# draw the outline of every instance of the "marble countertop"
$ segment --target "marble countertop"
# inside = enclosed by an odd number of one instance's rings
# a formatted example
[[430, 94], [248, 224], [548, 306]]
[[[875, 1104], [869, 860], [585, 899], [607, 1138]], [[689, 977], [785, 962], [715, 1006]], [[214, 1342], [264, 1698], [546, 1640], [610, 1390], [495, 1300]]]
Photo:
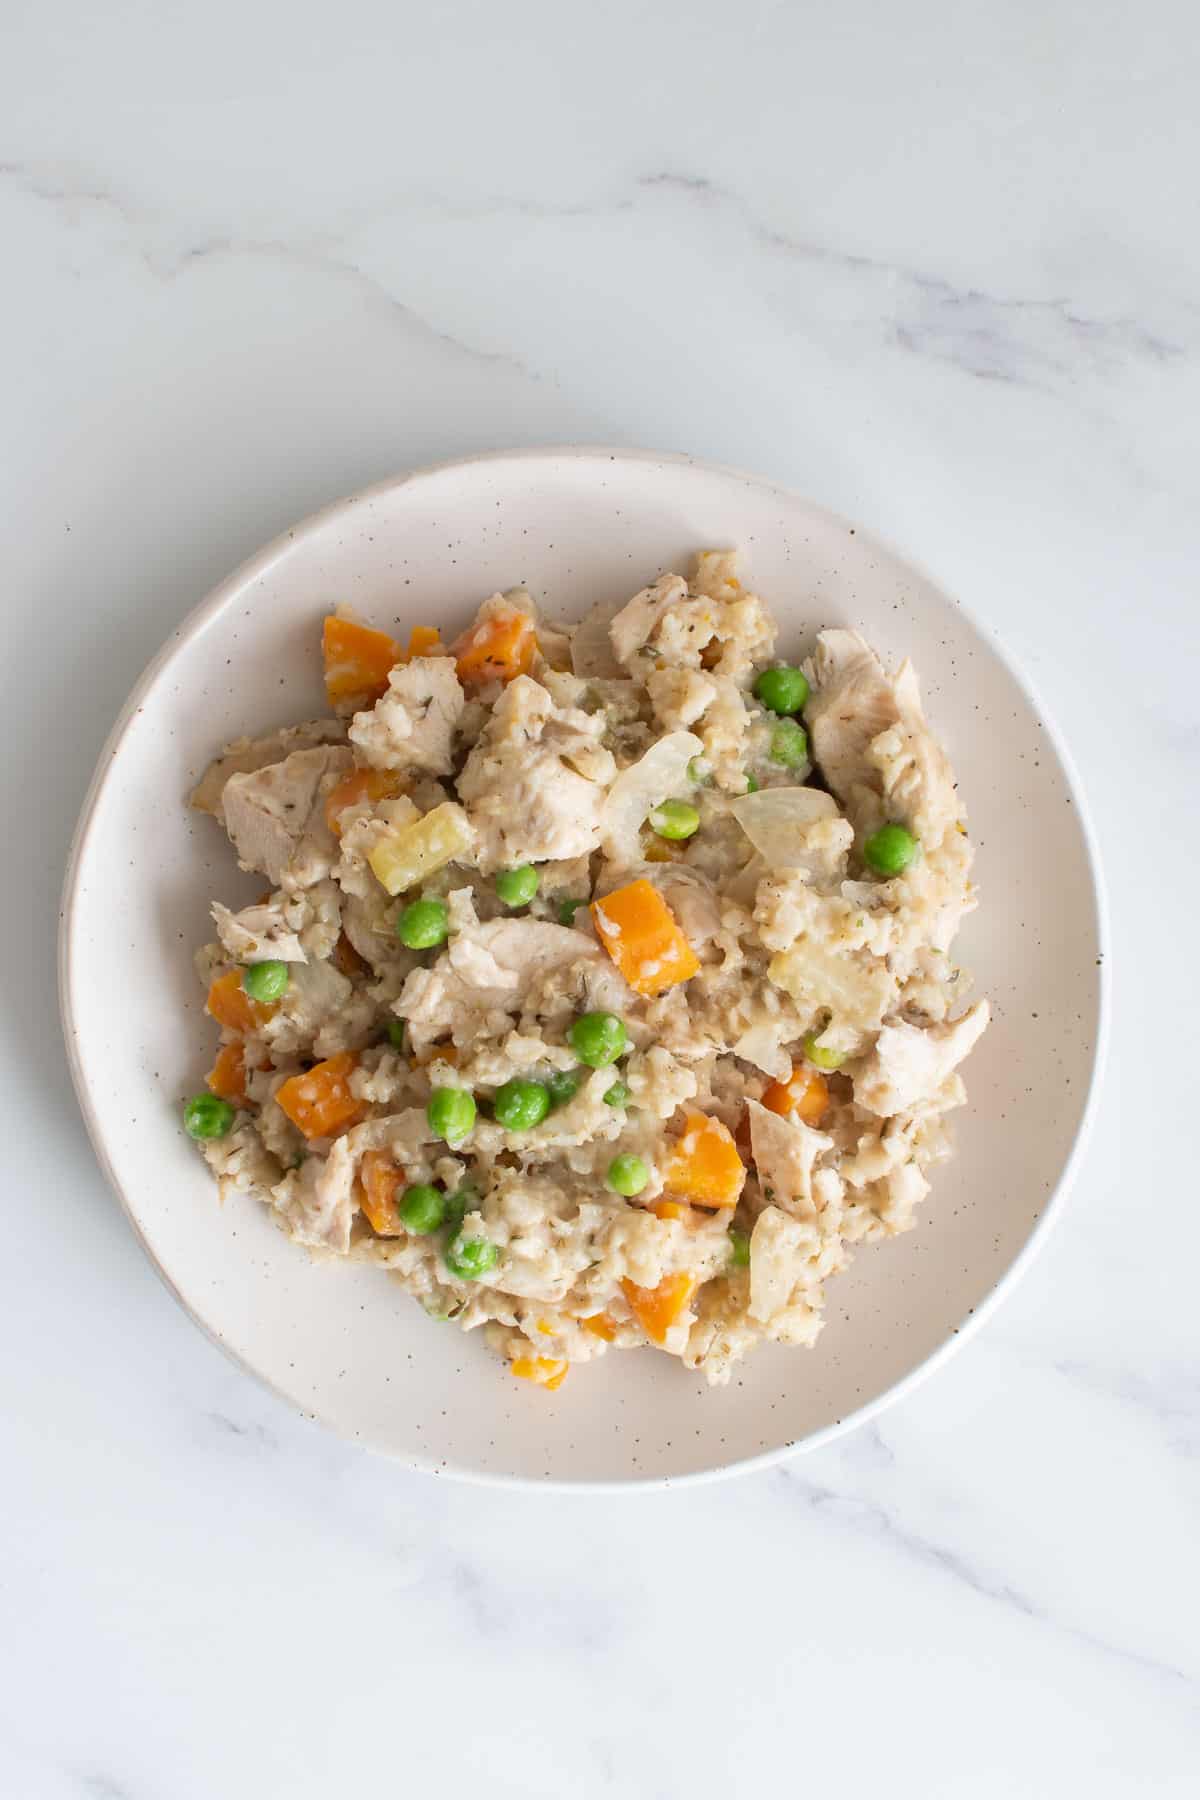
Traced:
[[[0, 236], [4, 250], [0, 553], [9, 675], [4, 956], [8, 1252], [0, 1272], [0, 1792], [17, 1800], [306, 1800], [332, 1792], [621, 1796], [623, 1800], [796, 1791], [978, 1800], [1193, 1796], [1200, 1781], [1197, 1604], [1199, 1198], [1195, 1170], [1197, 964], [1184, 945], [1200, 878], [1195, 797], [1200, 765], [1200, 244], [1195, 215], [1200, 37], [1185, 3], [957, 5], [616, 4], [579, 13], [538, 0], [344, 7], [15, 3], [0, 30]], [[486, 446], [582, 441], [674, 448], [759, 470], [871, 525], [998, 624], [1072, 745], [1094, 812], [1112, 900], [1115, 1020], [1107, 1091], [1068, 1213], [1024, 1283], [956, 1360], [875, 1424], [779, 1469], [705, 1488], [616, 1498], [488, 1492], [410, 1476], [321, 1434], [228, 1365], [155, 1282], [94, 1165], [64, 1069], [54, 998], [54, 931], [64, 851], [92, 763], [128, 687], [173, 624], [229, 568], [299, 515], [382, 474]]]

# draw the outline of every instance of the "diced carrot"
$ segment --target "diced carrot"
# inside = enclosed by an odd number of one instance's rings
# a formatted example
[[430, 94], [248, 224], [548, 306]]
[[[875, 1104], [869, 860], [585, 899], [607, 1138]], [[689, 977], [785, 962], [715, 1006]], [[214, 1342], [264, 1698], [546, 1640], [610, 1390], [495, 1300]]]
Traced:
[[685, 1195], [696, 1204], [713, 1208], [732, 1208], [736, 1206], [745, 1180], [746, 1170], [737, 1150], [733, 1136], [719, 1119], [698, 1112], [687, 1116], [684, 1135], [679, 1139], [664, 1172], [664, 1184], [670, 1190]]
[[364, 707], [372, 704], [386, 691], [389, 672], [399, 658], [399, 648], [391, 636], [332, 614], [324, 620], [322, 643], [326, 692], [332, 706], [358, 699]]
[[241, 1104], [247, 1100], [245, 1081], [246, 1077], [243, 1043], [239, 1040], [223, 1044], [218, 1051], [214, 1066], [207, 1078], [208, 1087], [218, 1097]]
[[560, 1386], [568, 1373], [569, 1363], [563, 1359], [519, 1357], [513, 1360], [510, 1365], [512, 1374], [519, 1378], [531, 1381], [552, 1391]]
[[616, 1325], [606, 1312], [602, 1312], [580, 1320], [582, 1327], [606, 1342], [611, 1342], [615, 1339], [616, 1331]]
[[380, 1236], [391, 1237], [402, 1235], [404, 1229], [398, 1215], [398, 1202], [404, 1178], [401, 1172], [386, 1153], [381, 1151], [369, 1151], [362, 1157], [360, 1205], [375, 1233]]
[[698, 958], [660, 893], [643, 877], [593, 903], [590, 909], [601, 940], [625, 980], [640, 994], [651, 997], [691, 977], [700, 967]]
[[251, 1032], [271, 1018], [277, 1010], [276, 1002], [269, 1004], [255, 1001], [244, 991], [241, 969], [231, 969], [214, 980], [210, 987], [206, 1004], [208, 1012], [223, 1026], [243, 1034]]
[[418, 658], [439, 654], [442, 649], [440, 634], [437, 628], [428, 626], [418, 625], [412, 628], [407, 651], [403, 653], [403, 660], [408, 661]]
[[341, 778], [330, 791], [325, 802], [325, 819], [328, 827], [335, 837], [341, 837], [341, 816], [349, 809], [366, 801], [374, 802], [397, 795], [402, 787], [398, 772], [369, 768], [356, 768]]
[[370, 972], [370, 966], [354, 947], [344, 931], [339, 936], [332, 953], [331, 960], [340, 973], [350, 979], [356, 979]]
[[529, 670], [536, 648], [533, 622], [528, 614], [513, 606], [493, 612], [480, 620], [459, 638], [453, 646], [459, 680], [467, 687], [481, 687], [497, 680], [507, 683]]
[[785, 1118], [793, 1113], [803, 1122], [811, 1126], [818, 1124], [829, 1104], [828, 1084], [822, 1075], [805, 1064], [795, 1067], [786, 1082], [772, 1081], [762, 1096], [762, 1106]]
[[362, 1104], [351, 1092], [349, 1080], [358, 1060], [351, 1052], [342, 1052], [283, 1082], [276, 1094], [277, 1103], [307, 1138], [324, 1137], [355, 1122], [362, 1114]]
[[621, 1280], [621, 1286], [630, 1307], [642, 1328], [654, 1342], [662, 1344], [671, 1328], [680, 1318], [689, 1305], [699, 1283], [697, 1277], [686, 1272], [680, 1272], [663, 1278], [655, 1288], [644, 1288], [627, 1279]]
[[667, 1199], [661, 1199], [653, 1203], [651, 1210], [661, 1220], [683, 1221], [685, 1210], [683, 1203]]

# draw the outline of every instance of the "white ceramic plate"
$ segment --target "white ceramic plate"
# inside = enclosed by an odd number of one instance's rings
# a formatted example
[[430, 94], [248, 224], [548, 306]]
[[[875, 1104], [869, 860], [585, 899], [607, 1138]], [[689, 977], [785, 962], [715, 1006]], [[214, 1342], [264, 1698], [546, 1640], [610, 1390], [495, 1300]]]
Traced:
[[[1061, 1192], [1088, 1112], [1105, 1012], [1101, 908], [1079, 797], [1046, 719], [988, 637], [957, 604], [869, 536], [796, 496], [735, 472], [661, 455], [554, 450], [471, 459], [395, 480], [334, 506], [288, 533], [237, 572], [190, 616], [144, 675], [112, 732], [85, 805], [69, 869], [61, 949], [62, 1002], [73, 1074], [96, 1150], [148, 1255], [194, 1319], [251, 1372], [339, 1432], [425, 1470], [486, 1479], [624, 1483], [693, 1477], [767, 1461], [865, 1416], [942, 1358], [1029, 1260]], [[378, 1270], [314, 1264], [250, 1202], [219, 1207], [209, 1175], [179, 1127], [179, 1104], [210, 1064], [213, 1034], [191, 966], [192, 948], [210, 937], [209, 900], [250, 898], [259, 881], [239, 875], [222, 832], [183, 804], [193, 780], [227, 738], [320, 714], [319, 619], [338, 601], [391, 630], [431, 621], [453, 633], [486, 593], [523, 583], [554, 613], [575, 615], [599, 598], [624, 597], [702, 545], [740, 545], [749, 578], [782, 622], [780, 650], [796, 656], [822, 624], [854, 624], [887, 658], [914, 657], [934, 725], [950, 747], [977, 840], [983, 903], [959, 942], [995, 1020], [966, 1069], [971, 1105], [956, 1116], [958, 1157], [940, 1170], [913, 1234], [864, 1251], [829, 1287], [828, 1323], [815, 1351], [760, 1349], [723, 1391], [651, 1351], [610, 1356], [578, 1370], [556, 1395], [513, 1381], [480, 1340], [436, 1323]]]

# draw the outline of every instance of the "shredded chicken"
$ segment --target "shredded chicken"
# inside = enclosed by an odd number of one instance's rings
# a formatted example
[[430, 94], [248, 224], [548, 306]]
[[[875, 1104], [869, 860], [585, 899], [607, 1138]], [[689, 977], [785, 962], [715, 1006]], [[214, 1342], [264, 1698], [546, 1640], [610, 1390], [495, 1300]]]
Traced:
[[324, 801], [335, 780], [354, 765], [349, 748], [323, 747], [292, 752], [284, 760], [248, 773], [232, 775], [225, 784], [222, 799], [224, 822], [243, 868], [263, 872], [275, 886], [291, 890], [307, 887], [329, 875], [338, 848], [324, 816]]
[[391, 671], [388, 691], [370, 711], [357, 714], [349, 727], [349, 740], [368, 765], [385, 770], [416, 768], [443, 776], [451, 771], [454, 734], [464, 709], [465, 697], [456, 675], [453, 659], [446, 657], [418, 658]]

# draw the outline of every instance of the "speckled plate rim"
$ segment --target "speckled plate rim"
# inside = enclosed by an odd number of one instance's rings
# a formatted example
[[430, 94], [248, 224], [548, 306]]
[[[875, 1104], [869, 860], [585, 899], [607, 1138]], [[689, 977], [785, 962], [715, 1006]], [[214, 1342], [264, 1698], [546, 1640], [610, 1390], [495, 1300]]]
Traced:
[[[330, 1430], [345, 1442], [356, 1442], [332, 1417], [307, 1410], [228, 1344], [190, 1304], [149, 1245], [109, 1155], [79, 1052], [73, 997], [77, 976], [75, 945], [79, 870], [106, 786], [113, 774], [122, 740], [146, 696], [177, 654], [247, 586], [261, 577], [302, 539], [378, 497], [433, 477], [486, 464], [603, 458], [626, 464], [672, 465], [747, 484], [763, 495], [804, 506], [834, 524], [849, 525], [841, 515], [802, 494], [752, 472], [678, 452], [590, 445], [547, 445], [450, 458], [383, 479], [321, 508], [282, 532], [237, 568], [186, 615], [144, 670], [107, 736], [85, 796], [68, 854], [61, 902], [57, 960], [59, 1005], [70, 1074], [96, 1158], [148, 1262], [189, 1318], [227, 1358], [292, 1410]], [[772, 1466], [830, 1443], [911, 1394], [981, 1328], [1026, 1273], [1063, 1212], [1092, 1132], [1108, 1053], [1111, 1008], [1110, 929], [1108, 901], [1087, 796], [1069, 748], [1029, 677], [1010, 659], [996, 634], [971, 608], [949, 593], [911, 555], [901, 555], [876, 533], [855, 524], [857, 536], [943, 594], [984, 641], [1039, 717], [1077, 811], [1096, 911], [1098, 954], [1097, 1027], [1086, 1099], [1074, 1142], [1037, 1222], [1005, 1272], [954, 1333], [906, 1375], [840, 1419], [789, 1444], [713, 1467], [676, 1476], [573, 1480], [529, 1477], [454, 1467], [375, 1446], [367, 1447], [406, 1469], [481, 1486], [569, 1493], [632, 1492], [698, 1485]]]

